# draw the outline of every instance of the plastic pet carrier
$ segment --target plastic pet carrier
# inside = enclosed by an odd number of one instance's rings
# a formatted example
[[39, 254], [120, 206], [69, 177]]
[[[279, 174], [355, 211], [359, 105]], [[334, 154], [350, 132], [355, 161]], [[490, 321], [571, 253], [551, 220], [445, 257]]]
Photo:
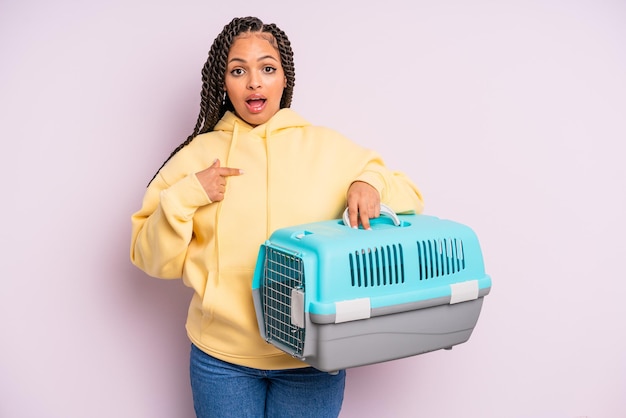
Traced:
[[383, 204], [380, 217], [370, 220], [372, 230], [354, 229], [348, 226], [346, 209], [343, 219], [306, 224], [276, 230], [260, 248], [252, 285], [255, 308], [261, 335], [268, 343], [322, 371], [332, 371], [402, 358], [442, 349], [448, 349], [469, 339], [477, 322], [484, 298], [491, 290], [491, 278], [485, 274], [482, 254], [476, 234], [467, 226], [451, 221], [425, 215], [397, 215]]

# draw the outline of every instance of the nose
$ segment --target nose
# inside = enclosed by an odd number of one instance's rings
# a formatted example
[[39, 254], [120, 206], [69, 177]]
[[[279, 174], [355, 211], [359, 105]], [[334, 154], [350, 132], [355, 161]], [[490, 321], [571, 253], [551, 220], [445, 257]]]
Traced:
[[254, 90], [261, 86], [260, 77], [261, 76], [257, 74], [253, 73], [251, 73], [249, 78], [248, 80], [248, 84], [247, 88], [251, 90]]

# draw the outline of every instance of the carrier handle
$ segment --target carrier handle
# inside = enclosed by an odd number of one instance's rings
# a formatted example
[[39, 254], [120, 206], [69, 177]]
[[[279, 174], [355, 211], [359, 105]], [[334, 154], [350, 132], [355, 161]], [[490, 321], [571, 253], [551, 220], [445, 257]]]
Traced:
[[[385, 215], [389, 216], [392, 220], [395, 226], [400, 226], [401, 222], [397, 215], [391, 208], [386, 205], [381, 203], [380, 206], [380, 211], [381, 215]], [[346, 208], [344, 212], [342, 217], [344, 225], [349, 226], [350, 224], [349, 219], [348, 208]]]

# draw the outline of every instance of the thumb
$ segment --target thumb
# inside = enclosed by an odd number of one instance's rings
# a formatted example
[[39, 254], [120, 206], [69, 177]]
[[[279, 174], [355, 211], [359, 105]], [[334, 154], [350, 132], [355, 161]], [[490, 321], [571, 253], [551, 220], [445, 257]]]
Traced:
[[215, 168], [219, 168], [220, 166], [220, 160], [217, 158], [216, 158], [211, 166], [211, 167]]

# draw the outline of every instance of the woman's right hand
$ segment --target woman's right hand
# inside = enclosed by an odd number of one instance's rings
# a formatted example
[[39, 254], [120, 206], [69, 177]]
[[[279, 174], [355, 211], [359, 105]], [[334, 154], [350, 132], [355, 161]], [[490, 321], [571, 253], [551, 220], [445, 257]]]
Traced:
[[196, 173], [196, 176], [212, 202], [222, 201], [224, 198], [227, 177], [242, 175], [243, 171], [239, 169], [226, 167], [221, 167], [219, 159], [216, 159], [211, 166], [201, 171]]

